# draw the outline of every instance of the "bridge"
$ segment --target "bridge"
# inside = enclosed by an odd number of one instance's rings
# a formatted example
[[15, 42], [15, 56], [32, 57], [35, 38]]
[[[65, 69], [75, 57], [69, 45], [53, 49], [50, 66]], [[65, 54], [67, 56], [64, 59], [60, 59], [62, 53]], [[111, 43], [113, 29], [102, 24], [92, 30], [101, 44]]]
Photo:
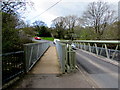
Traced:
[[[1, 55], [2, 59], [2, 88], [119, 88], [118, 74], [120, 57], [120, 42], [118, 41], [103, 41], [83, 40], [78, 40], [72, 41], [62, 40], [64, 41], [60, 41], [55, 45], [53, 45], [52, 42], [48, 41], [42, 41], [38, 43], [25, 44], [24, 47], [24, 51], [20, 51], [16, 52], [8, 53]], [[73, 42], [76, 47], [76, 49], [72, 48], [71, 45]]]

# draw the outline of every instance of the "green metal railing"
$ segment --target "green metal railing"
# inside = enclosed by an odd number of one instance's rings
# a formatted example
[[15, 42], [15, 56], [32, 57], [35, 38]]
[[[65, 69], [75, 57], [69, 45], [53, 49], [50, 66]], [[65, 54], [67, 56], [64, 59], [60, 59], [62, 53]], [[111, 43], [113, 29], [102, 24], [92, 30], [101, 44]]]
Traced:
[[60, 62], [62, 73], [68, 72], [72, 72], [75, 71], [76, 67], [76, 61], [75, 56], [75, 52], [72, 50], [70, 45], [67, 46], [67, 44], [61, 42], [57, 42], [56, 46], [57, 48], [58, 55]]
[[109, 41], [95, 40], [76, 40], [72, 42], [76, 45], [77, 48], [88, 51], [94, 53], [98, 55], [104, 56], [108, 58], [113, 60], [120, 61], [120, 41]]
[[4, 85], [15, 78], [19, 76], [20, 76], [26, 72], [28, 72], [34, 65], [44, 53], [49, 47], [49, 45], [50, 47], [49, 42], [43, 42], [39, 43], [35, 43], [25, 44], [24, 47], [24, 51], [11, 52], [9, 53], [0, 54], [0, 58], [2, 58], [2, 77], [1, 75], [2, 79], [2, 85]]
[[1, 58], [2, 56], [2, 83], [3, 85], [9, 81], [13, 79], [17, 76], [20, 76], [23, 72], [24, 74], [24, 51], [19, 51], [17, 52], [13, 52], [7, 53], [0, 55]]
[[41, 43], [36, 43], [26, 44], [24, 45], [25, 57], [25, 71], [28, 72], [34, 65], [44, 53], [49, 47], [50, 46], [49, 42], [39, 42]]

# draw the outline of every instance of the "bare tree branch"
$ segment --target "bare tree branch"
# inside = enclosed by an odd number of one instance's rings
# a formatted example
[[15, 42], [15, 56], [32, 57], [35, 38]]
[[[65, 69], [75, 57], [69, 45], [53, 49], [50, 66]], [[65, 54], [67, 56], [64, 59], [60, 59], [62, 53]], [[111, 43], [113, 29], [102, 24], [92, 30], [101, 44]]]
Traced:
[[115, 12], [114, 10], [111, 10], [109, 5], [105, 2], [97, 1], [99, 2], [93, 2], [88, 5], [88, 8], [86, 12], [85, 11], [83, 17], [86, 25], [89, 26], [93, 26], [95, 30], [96, 33], [100, 35], [102, 35], [104, 31], [107, 26], [108, 25], [115, 22], [116, 21]]

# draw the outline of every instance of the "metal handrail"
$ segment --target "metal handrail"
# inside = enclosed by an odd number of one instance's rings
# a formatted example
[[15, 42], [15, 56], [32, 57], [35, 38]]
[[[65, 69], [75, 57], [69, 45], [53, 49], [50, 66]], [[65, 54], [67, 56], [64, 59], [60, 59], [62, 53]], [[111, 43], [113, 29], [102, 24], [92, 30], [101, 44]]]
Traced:
[[2, 75], [2, 83], [3, 85], [16, 77], [19, 76], [24, 73], [29, 71], [38, 60], [44, 53], [50, 45], [49, 46], [49, 42], [41, 42], [39, 43], [34, 43], [24, 44], [24, 51], [20, 51], [14, 52], [4, 53], [0, 54], [0, 58], [2, 58], [2, 74], [0, 75], [1, 78], [1, 75]]
[[76, 40], [72, 42], [79, 42], [92, 43], [105, 43], [108, 44], [106, 43], [111, 44], [120, 44], [120, 41], [114, 40], [116, 41], [110, 40]]
[[39, 59], [49, 47], [50, 46], [49, 42], [45, 42], [47, 41], [43, 42], [35, 43], [24, 44], [25, 58], [25, 70], [27, 73], [30, 69], [31, 71], [31, 69]]
[[[110, 41], [102, 40], [76, 40], [72, 42], [75, 43], [78, 48], [81, 49], [86, 50], [86, 48], [87, 46], [89, 50], [87, 51], [92, 52], [91, 50], [93, 46], [95, 49], [95, 54], [100, 55], [102, 54], [99, 54], [103, 52], [102, 50], [104, 49], [105, 51], [103, 51], [106, 53], [106, 57], [110, 59], [114, 59], [116, 55], [117, 60], [118, 62], [120, 55], [119, 56], [120, 52], [119, 54], [120, 50], [119, 52], [120, 46], [120, 41], [115, 40], [117, 41], [109, 40]], [[111, 51], [112, 50], [108, 48], [108, 44], [110, 48], [112, 44], [113, 46], [114, 44], [114, 53], [113, 50]], [[100, 45], [101, 43], [101, 48], [103, 48], [103, 49], [97, 49], [100, 48], [99, 45], [100, 47], [99, 43]], [[111, 58], [111, 53], [109, 52], [112, 52], [112, 57]], [[99, 51], [100, 53], [98, 53]]]
[[60, 62], [62, 73], [68, 72], [72, 72], [75, 71], [76, 67], [76, 61], [75, 56], [75, 52], [72, 50], [70, 45], [66, 46], [68, 45], [60, 41], [59, 43], [58, 41], [56, 45], [57, 49], [58, 55]]
[[14, 54], [24, 53], [24, 51], [16, 51], [18, 52], [14, 52], [4, 53], [0, 54], [0, 56], [6, 56]]
[[0, 56], [2, 59], [2, 84], [4, 84], [17, 76], [23, 73], [24, 71], [24, 51], [16, 51], [18, 52], [13, 52], [1, 54]]
[[[89, 52], [97, 54], [97, 55], [101, 55], [101, 54], [103, 51], [104, 48], [104, 52], [106, 55], [105, 56], [110, 59], [119, 61], [120, 59], [120, 40], [72, 40], [74, 41], [68, 40], [63, 40], [60, 42], [67, 43], [65, 44], [70, 43], [68, 44], [73, 43], [74, 43], [78, 49], [81, 49], [89, 51]], [[94, 52], [92, 50], [93, 46], [94, 48]], [[101, 49], [97, 49], [100, 47], [101, 47]], [[111, 46], [112, 44], [113, 46], [114, 47]], [[112, 56], [111, 54], [112, 51]], [[113, 49], [115, 50], [112, 50]]]

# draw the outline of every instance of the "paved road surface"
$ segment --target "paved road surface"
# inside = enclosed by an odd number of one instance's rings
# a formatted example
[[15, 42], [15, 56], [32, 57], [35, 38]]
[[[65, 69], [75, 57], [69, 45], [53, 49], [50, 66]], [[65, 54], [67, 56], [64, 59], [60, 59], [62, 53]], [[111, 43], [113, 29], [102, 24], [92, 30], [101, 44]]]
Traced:
[[[112, 64], [108, 63], [104, 61], [99, 58], [96, 57], [92, 55], [82, 51], [83, 50], [76, 50], [76, 55], [77, 63], [80, 69], [82, 66], [82, 70], [83, 68], [86, 72], [86, 73], [91, 79], [92, 80], [101, 88], [118, 88], [118, 67]], [[34, 38], [34, 41], [43, 42], [47, 40], [35, 40]], [[49, 41], [51, 46], [54, 46], [53, 42], [51, 41]], [[103, 57], [102, 59], [104, 59]]]
[[108, 63], [100, 59], [105, 59], [103, 58], [98, 58], [92, 55], [81, 50], [76, 50], [76, 56], [78, 67], [84, 69], [86, 71], [88, 76], [90, 76], [91, 79], [101, 88], [118, 88], [118, 66]]
[[50, 46], [54, 46], [53, 41], [43, 40], [37, 40], [33, 38], [32, 37], [32, 41], [41, 42], [46, 42], [46, 41], [50, 43]]

